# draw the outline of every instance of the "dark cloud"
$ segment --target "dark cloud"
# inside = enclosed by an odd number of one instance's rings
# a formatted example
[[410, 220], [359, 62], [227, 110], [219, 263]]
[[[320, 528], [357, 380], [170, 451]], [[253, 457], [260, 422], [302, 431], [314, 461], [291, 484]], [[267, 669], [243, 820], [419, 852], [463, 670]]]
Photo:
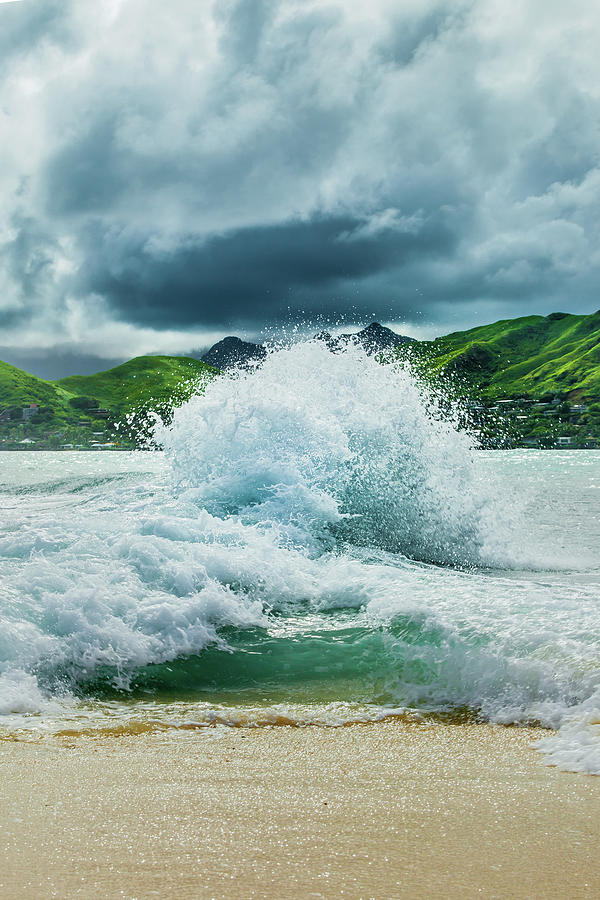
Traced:
[[403, 294], [399, 283], [391, 278], [383, 279], [375, 293], [362, 282], [390, 271], [401, 272], [402, 266], [417, 259], [431, 260], [454, 249], [454, 236], [441, 225], [424, 224], [418, 232], [389, 228], [371, 234], [365, 221], [343, 217], [314, 219], [239, 230], [226, 235], [207, 238], [201, 245], [190, 239], [169, 252], [158, 255], [149, 249], [148, 241], [116, 234], [110, 236], [91, 228], [87, 236], [89, 265], [80, 274], [84, 280], [77, 289], [107, 298], [116, 315], [137, 323], [158, 327], [204, 323], [212, 325], [235, 322], [252, 323], [290, 319], [290, 307], [296, 306], [303, 316], [312, 311], [327, 316], [341, 316], [351, 304], [354, 310], [390, 314]]
[[[290, 0], [224, 0], [211, 6], [186, 0], [111, 0], [99, 5], [31, 0], [0, 6], [0, 186], [4, 202], [0, 215], [0, 315], [6, 347], [79, 347], [82, 361], [97, 353], [97, 362], [163, 348], [202, 346], [205, 336], [242, 326], [249, 334], [294, 318], [426, 320], [441, 330], [460, 314], [462, 321], [560, 308], [584, 311], [596, 308], [600, 241], [600, 94], [596, 58], [600, 19], [582, 0], [566, 7], [526, 0], [507, 17], [493, 0], [425, 0], [315, 3]], [[69, 348], [64, 365], [78, 365]]]
[[220, 43], [222, 51], [230, 66], [235, 70], [255, 64], [260, 51], [267, 23], [273, 19], [277, 12], [278, 4], [272, 0], [233, 0], [225, 0], [224, 4], [217, 6], [215, 12], [224, 27]]
[[440, 38], [443, 33], [454, 26], [456, 17], [461, 8], [467, 7], [466, 3], [457, 3], [455, 10], [450, 10], [448, 4], [440, 3], [432, 8], [401, 13], [392, 14], [389, 33], [380, 43], [378, 49], [381, 61], [386, 64], [402, 67], [410, 65], [419, 52], [424, 52], [428, 46]]
[[0, 269], [13, 288], [10, 296], [4, 298], [4, 305], [0, 307], [0, 327], [7, 330], [16, 325], [29, 322], [35, 316], [39, 303], [43, 304], [47, 293], [55, 288], [55, 275], [53, 269], [56, 250], [56, 244], [51, 235], [40, 224], [37, 220], [16, 212], [10, 221], [8, 234], [0, 246]]
[[59, 147], [48, 163], [44, 174], [45, 196], [45, 211], [51, 216], [67, 217], [75, 213], [86, 212], [92, 213], [110, 212], [116, 200], [131, 184], [128, 160], [124, 160], [115, 144], [115, 130], [118, 125], [117, 114], [106, 114], [82, 124], [76, 138], [72, 137]]
[[22, 0], [22, 2], [4, 3], [0, 5], [0, 72], [10, 62], [20, 55], [29, 54], [41, 43], [53, 43], [64, 44], [73, 41], [73, 33], [70, 23], [70, 0]]

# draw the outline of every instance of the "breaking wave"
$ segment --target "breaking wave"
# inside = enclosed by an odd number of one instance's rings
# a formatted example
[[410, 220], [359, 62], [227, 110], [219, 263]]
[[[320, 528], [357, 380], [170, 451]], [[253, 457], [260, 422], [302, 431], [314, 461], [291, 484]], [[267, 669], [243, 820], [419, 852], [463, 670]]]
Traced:
[[562, 730], [545, 745], [549, 760], [569, 768], [600, 772], [600, 743], [595, 737], [600, 680], [597, 580], [573, 576], [574, 558], [534, 540], [523, 493], [498, 474], [497, 457], [476, 451], [473, 437], [459, 431], [406, 369], [379, 363], [356, 347], [335, 355], [317, 341], [271, 352], [261, 368], [215, 379], [176, 412], [170, 426], [156, 429], [164, 454], [76, 454], [69, 473], [63, 470], [72, 455], [43, 454], [31, 487], [4, 484], [8, 513], [0, 535], [0, 576], [4, 585], [0, 635], [0, 715], [48, 719], [92, 702], [105, 710], [120, 702], [203, 703], [208, 721], [226, 721], [215, 709], [239, 710], [230, 719], [269, 721], [284, 707], [286, 720], [325, 722], [327, 708], [338, 725], [342, 708], [371, 720], [400, 709], [461, 712], [503, 722], [537, 721]]

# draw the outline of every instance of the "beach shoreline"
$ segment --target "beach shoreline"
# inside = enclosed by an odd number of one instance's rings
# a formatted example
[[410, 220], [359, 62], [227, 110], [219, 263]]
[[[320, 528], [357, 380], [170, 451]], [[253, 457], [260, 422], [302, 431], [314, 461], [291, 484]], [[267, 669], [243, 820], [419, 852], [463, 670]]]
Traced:
[[209, 728], [122, 737], [72, 737], [0, 741], [0, 763], [2, 788], [0, 846], [5, 863], [0, 878], [0, 896], [16, 900], [34, 898], [286, 898], [291, 897], [416, 898], [469, 897], [507, 898], [580, 898], [600, 895], [600, 866], [597, 859], [600, 813], [600, 779], [547, 768], [530, 744], [545, 733], [540, 729], [471, 724], [385, 722], [336, 728], [305, 727]]

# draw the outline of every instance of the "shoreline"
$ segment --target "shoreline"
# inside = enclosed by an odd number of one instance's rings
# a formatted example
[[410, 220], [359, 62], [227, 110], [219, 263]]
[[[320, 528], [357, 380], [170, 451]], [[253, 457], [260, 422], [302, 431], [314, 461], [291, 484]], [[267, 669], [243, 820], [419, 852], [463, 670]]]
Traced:
[[[162, 452], [161, 448], [149, 448], [144, 446], [134, 447], [129, 446], [117, 447], [107, 447], [83, 446], [78, 448], [17, 446], [7, 447], [0, 446], [0, 452], [24, 453], [41, 452], [79, 453], [84, 452], [142, 452], [147, 453]], [[507, 452], [524, 450], [543, 451], [600, 451], [600, 445], [595, 447], [579, 447], [571, 445], [557, 445], [550, 447], [545, 447], [526, 445], [518, 445], [509, 447], [472, 447], [478, 452]]]
[[531, 742], [548, 733], [541, 729], [472, 724], [386, 722], [331, 728], [308, 727], [208, 728], [193, 732], [167, 732], [124, 737], [49, 738], [36, 742], [0, 741], [1, 814], [0, 845], [5, 863], [0, 878], [0, 895], [15, 900], [52, 897], [118, 898], [293, 898], [300, 897], [447, 898], [580, 898], [600, 895], [600, 866], [597, 860], [600, 778], [563, 772], [543, 765]]

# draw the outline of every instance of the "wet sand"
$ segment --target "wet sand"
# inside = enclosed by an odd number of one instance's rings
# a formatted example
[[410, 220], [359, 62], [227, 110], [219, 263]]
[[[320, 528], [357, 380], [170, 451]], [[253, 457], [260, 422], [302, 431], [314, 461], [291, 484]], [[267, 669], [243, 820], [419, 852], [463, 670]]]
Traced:
[[529, 746], [535, 730], [474, 725], [388, 723], [337, 728], [210, 729], [134, 736], [66, 737], [34, 743], [0, 741], [0, 897], [5, 898], [237, 898], [503, 898], [591, 898], [600, 896], [600, 778], [565, 773], [543, 766], [539, 754]]

